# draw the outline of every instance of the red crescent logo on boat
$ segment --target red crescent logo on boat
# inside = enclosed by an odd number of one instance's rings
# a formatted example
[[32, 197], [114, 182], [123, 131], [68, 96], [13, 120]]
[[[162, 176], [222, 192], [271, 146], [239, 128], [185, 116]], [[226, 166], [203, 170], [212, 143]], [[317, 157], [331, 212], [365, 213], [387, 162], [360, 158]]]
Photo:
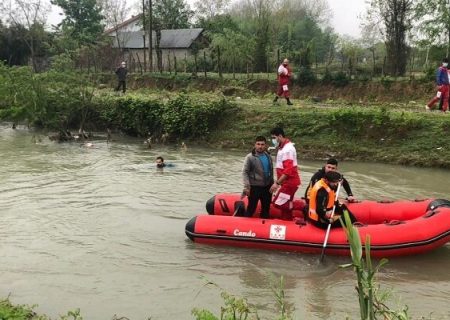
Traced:
[[240, 231], [239, 229], [235, 229], [234, 231], [234, 235], [237, 236], [254, 237], [256, 237], [256, 233], [252, 232], [252, 230], [246, 231]]
[[286, 226], [284, 225], [271, 225], [270, 228], [270, 239], [285, 240], [286, 234]]

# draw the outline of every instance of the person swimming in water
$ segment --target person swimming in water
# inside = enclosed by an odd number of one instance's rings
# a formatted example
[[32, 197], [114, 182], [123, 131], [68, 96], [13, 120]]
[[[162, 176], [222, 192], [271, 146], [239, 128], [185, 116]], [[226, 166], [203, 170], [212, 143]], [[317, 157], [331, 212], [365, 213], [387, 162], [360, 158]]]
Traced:
[[164, 162], [164, 158], [160, 156], [159, 155], [156, 159], [156, 167], [159, 168], [163, 168], [167, 165]]
[[160, 169], [167, 167], [174, 167], [174, 164], [170, 163], [166, 163], [164, 162], [164, 158], [160, 156], [159, 155], [156, 159], [156, 167]]

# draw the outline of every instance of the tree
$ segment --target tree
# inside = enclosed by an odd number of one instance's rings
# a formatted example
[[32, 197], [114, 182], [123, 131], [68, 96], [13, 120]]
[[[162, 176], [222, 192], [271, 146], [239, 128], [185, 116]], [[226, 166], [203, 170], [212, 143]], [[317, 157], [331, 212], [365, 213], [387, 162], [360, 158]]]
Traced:
[[101, 8], [101, 13], [104, 18], [105, 28], [108, 29], [113, 29], [115, 32], [115, 36], [117, 44], [120, 50], [123, 45], [123, 43], [127, 40], [125, 36], [119, 37], [119, 26], [126, 20], [129, 9], [126, 4], [126, 0], [100, 0], [99, 4]]
[[188, 28], [190, 25], [190, 20], [193, 15], [193, 11], [191, 11], [188, 5], [182, 0], [153, 0], [152, 12], [153, 14], [151, 18], [152, 23], [151, 28], [155, 33], [156, 37], [155, 45], [155, 49], [157, 57], [157, 65], [159, 70], [162, 71], [162, 52], [160, 48], [161, 32], [162, 29], [175, 29]]
[[20, 25], [12, 25], [7, 27], [0, 23], [0, 61], [5, 61], [9, 66], [16, 65], [26, 65], [28, 60], [30, 56], [30, 51], [27, 43], [23, 40], [27, 37], [25, 35], [27, 31], [24, 26]]
[[197, 23], [196, 26], [205, 30], [205, 33], [210, 35], [220, 33], [224, 33], [225, 29], [236, 31], [241, 31], [238, 25], [230, 14], [219, 14], [221, 15], [216, 15], [210, 18], [200, 18]]
[[254, 38], [255, 42], [255, 49], [253, 53], [254, 61], [254, 70], [258, 72], [267, 71], [267, 59], [272, 37], [271, 36], [271, 30], [273, 1], [269, 0], [242, 0], [239, 2], [235, 3], [230, 13], [234, 17], [238, 20], [242, 31], [245, 34], [250, 38]]
[[32, 65], [34, 71], [37, 71], [38, 67], [36, 59], [36, 55], [37, 47], [41, 46], [46, 36], [44, 28], [47, 12], [49, 12], [49, 8], [47, 4], [45, 4], [43, 0], [13, 0], [15, 1], [2, 3], [1, 9], [9, 12], [9, 21], [12, 26], [15, 26], [16, 30], [20, 30], [22, 26], [26, 31], [22, 33], [23, 39], [27, 46], [28, 46]]
[[420, 21], [419, 26], [419, 30], [423, 32], [426, 36], [428, 41], [438, 45], [441, 44], [445, 44], [447, 48], [447, 57], [450, 53], [450, 0], [418, 0], [414, 8], [415, 18]]
[[251, 53], [254, 52], [255, 44], [254, 40], [239, 32], [229, 29], [224, 29], [222, 33], [217, 33], [212, 36], [211, 48], [220, 50], [221, 54], [221, 60], [227, 65], [229, 70], [231, 66], [234, 78], [236, 70], [243, 70], [252, 61], [252, 57]]
[[230, 0], [198, 0], [194, 3], [196, 15], [200, 20], [201, 18], [206, 19], [211, 19], [216, 16], [224, 13], [230, 2]]
[[190, 25], [190, 20], [194, 13], [189, 7], [183, 0], [155, 0], [153, 6], [153, 19], [157, 20], [162, 29], [177, 29], [188, 28]]
[[101, 13], [102, 8], [96, 0], [79, 0], [75, 1], [67, 0], [52, 0], [51, 3], [58, 6], [63, 10], [65, 17], [57, 27], [62, 28], [63, 35], [76, 41], [76, 46], [80, 47], [84, 45], [90, 45], [96, 43], [103, 31], [102, 21], [104, 17]]
[[376, 63], [378, 58], [377, 53], [379, 48], [379, 44], [382, 42], [382, 38], [376, 25], [373, 21], [368, 20], [364, 20], [364, 23], [361, 25], [362, 29], [362, 43], [365, 47], [371, 53], [372, 63], [372, 73], [374, 76], [377, 72]]
[[384, 36], [386, 48], [387, 62], [387, 68], [389, 73], [394, 76], [400, 76], [405, 74], [408, 58], [408, 46], [406, 40], [407, 34], [412, 25], [413, 9], [413, 0], [370, 0], [370, 7], [367, 12], [367, 19], [379, 24], [380, 30]]
[[99, 0], [99, 5], [101, 9], [101, 14], [104, 18], [105, 28], [110, 29], [114, 29], [117, 31], [118, 24], [119, 25], [126, 20], [129, 10], [129, 6], [128, 8], [126, 0]]

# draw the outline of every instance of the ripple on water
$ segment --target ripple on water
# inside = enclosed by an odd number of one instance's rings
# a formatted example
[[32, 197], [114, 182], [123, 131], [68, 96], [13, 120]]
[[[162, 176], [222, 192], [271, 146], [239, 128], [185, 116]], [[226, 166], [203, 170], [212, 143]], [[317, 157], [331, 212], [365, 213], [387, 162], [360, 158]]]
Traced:
[[[318, 256], [193, 244], [184, 234], [185, 223], [194, 215], [205, 212], [205, 201], [218, 192], [240, 192], [242, 163], [246, 152], [215, 151], [191, 146], [182, 154], [176, 146], [154, 145], [152, 149], [145, 148], [140, 141], [132, 139], [118, 140], [108, 144], [100, 138], [93, 141], [95, 149], [81, 148], [79, 143], [56, 144], [45, 139], [39, 144], [31, 143], [31, 133], [23, 129], [16, 131], [0, 124], [0, 152], [2, 156], [0, 195], [0, 244], [0, 280], [5, 284], [0, 291], [0, 297], [12, 292], [24, 303], [40, 305], [40, 310], [55, 317], [68, 310], [80, 307], [86, 318], [103, 319], [119, 313], [129, 318], [188, 319], [193, 307], [213, 308], [222, 304], [219, 291], [204, 290], [203, 276], [231, 293], [248, 297], [250, 302], [257, 304], [268, 319], [276, 309], [270, 283], [284, 276], [287, 302], [296, 306], [295, 317], [313, 319], [358, 317], [354, 274], [349, 270], [338, 269], [338, 265], [349, 262], [346, 258], [327, 257], [324, 266], [317, 263]], [[414, 310], [414, 315], [426, 315], [436, 309], [441, 319], [448, 308], [450, 245], [430, 254], [406, 259], [391, 259], [380, 275], [380, 284], [391, 285]], [[449, 171], [342, 162], [340, 166], [358, 198], [405, 198], [429, 196], [446, 198], [449, 185], [436, 185], [435, 181], [450, 182]], [[305, 182], [320, 166], [321, 162], [300, 161], [302, 178]], [[175, 167], [158, 170], [153, 166], [157, 155], [161, 155]], [[305, 183], [296, 194], [304, 194]]]

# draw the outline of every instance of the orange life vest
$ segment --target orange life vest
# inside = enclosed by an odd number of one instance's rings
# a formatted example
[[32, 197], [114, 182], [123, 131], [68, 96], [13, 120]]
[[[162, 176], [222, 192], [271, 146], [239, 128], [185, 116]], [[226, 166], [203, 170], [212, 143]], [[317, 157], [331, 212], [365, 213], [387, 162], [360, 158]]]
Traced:
[[334, 205], [335, 199], [335, 191], [330, 188], [326, 183], [324, 179], [320, 179], [311, 189], [310, 193], [309, 206], [309, 218], [315, 221], [319, 221], [319, 216], [317, 213], [317, 194], [319, 190], [323, 188], [327, 191], [328, 195], [327, 211], [332, 209]]

